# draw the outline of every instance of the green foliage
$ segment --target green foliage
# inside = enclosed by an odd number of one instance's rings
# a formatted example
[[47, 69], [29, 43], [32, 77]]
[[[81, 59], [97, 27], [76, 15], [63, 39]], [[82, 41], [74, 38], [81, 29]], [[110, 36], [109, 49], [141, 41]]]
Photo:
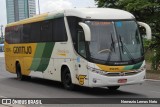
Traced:
[[98, 7], [103, 7], [116, 8], [117, 6], [117, 1], [119, 0], [95, 0], [97, 3]]
[[146, 62], [151, 63], [154, 56], [153, 57], [153, 52], [154, 52], [152, 48], [150, 47], [153, 42], [149, 40], [148, 41], [145, 37], [143, 40], [144, 50], [145, 54], [145, 58]]
[[149, 49], [151, 44], [153, 43], [151, 41], [146, 39], [146, 38], [143, 39], [143, 44], [146, 52], [148, 48]]
[[160, 35], [158, 36], [152, 40], [151, 45], [150, 43], [149, 48], [153, 50], [152, 64], [152, 69], [155, 70], [159, 70], [160, 68], [160, 37], [159, 39], [160, 36]]
[[[145, 51], [150, 50], [154, 50], [154, 54], [152, 60], [152, 68], [155, 70], [159, 69], [160, 61], [160, 0], [95, 0], [97, 3], [98, 7], [116, 8], [125, 10], [131, 12], [135, 16], [138, 21], [142, 21], [149, 24], [150, 25], [152, 29], [152, 34], [157, 38], [155, 38], [151, 41], [144, 39], [144, 43]], [[144, 30], [141, 30], [141, 33], [144, 33]]]
[[147, 62], [152, 62], [152, 67], [151, 65], [152, 69], [153, 70], [159, 70], [160, 68], [159, 69], [160, 61], [160, 49], [159, 51], [160, 47], [160, 44], [159, 46], [160, 42], [160, 39], [159, 38], [155, 38], [155, 37], [151, 40], [153, 41], [151, 41], [144, 39], [143, 40], [145, 51], [145, 58]]
[[127, 10], [131, 12], [135, 11], [146, 12], [144, 10], [148, 8], [152, 8], [153, 6], [157, 5], [157, 4], [149, 2], [148, 0], [120, 0], [119, 3], [120, 6], [123, 6], [124, 9]]
[[98, 7], [103, 7], [105, 4], [106, 0], [95, 0], [97, 3]]
[[152, 61], [152, 70], [159, 70], [160, 68], [160, 52], [158, 48], [154, 49], [154, 51]]
[[160, 13], [160, 2], [159, 2], [156, 0], [119, 0], [119, 4], [118, 2], [120, 8], [128, 11], [134, 14], [137, 20], [142, 21], [148, 23], [151, 27], [154, 34], [158, 33], [159, 31], [160, 33], [160, 17], [159, 19]]
[[[152, 62], [152, 60], [154, 56], [153, 52], [154, 54], [154, 50], [149, 50], [145, 52], [145, 61], [149, 64], [153, 63]], [[149, 70], [150, 70], [150, 69], [149, 68]]]

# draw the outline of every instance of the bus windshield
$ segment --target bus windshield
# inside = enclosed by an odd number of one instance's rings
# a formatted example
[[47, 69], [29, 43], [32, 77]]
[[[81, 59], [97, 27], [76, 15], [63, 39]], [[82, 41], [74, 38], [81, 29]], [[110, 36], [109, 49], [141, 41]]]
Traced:
[[113, 61], [118, 61], [116, 62], [123, 61], [134, 61], [134, 60], [142, 57], [143, 55], [143, 51], [142, 40], [139, 32], [137, 23], [134, 21], [85, 21], [86, 24], [90, 27], [91, 31], [91, 40], [89, 44], [89, 48], [91, 56], [91, 58], [106, 61], [106, 62]]

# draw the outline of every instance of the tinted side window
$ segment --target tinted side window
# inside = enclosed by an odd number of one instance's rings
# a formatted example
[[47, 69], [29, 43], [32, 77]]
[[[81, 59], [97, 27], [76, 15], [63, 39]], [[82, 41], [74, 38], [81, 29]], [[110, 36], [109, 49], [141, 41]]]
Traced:
[[9, 27], [6, 27], [5, 30], [5, 40], [8, 44], [9, 43], [11, 42], [10, 37], [11, 39], [10, 34], [10, 32]]
[[23, 25], [23, 43], [27, 43], [30, 42], [30, 38], [31, 30], [31, 24], [27, 24]]
[[12, 43], [17, 44], [15, 43], [20, 43], [20, 39], [21, 41], [20, 36], [19, 28], [21, 27], [18, 26], [13, 26], [15, 27], [11, 26], [11, 27], [7, 27], [5, 30], [5, 39], [7, 43]]
[[41, 42], [51, 42], [52, 40], [52, 21], [43, 21], [45, 22], [41, 22], [41, 37], [40, 35], [41, 39]]
[[77, 18], [75, 17], [67, 17], [68, 22], [70, 31], [71, 33], [72, 39], [75, 44], [76, 40], [76, 38], [77, 34], [76, 36], [77, 30], [77, 24], [78, 26]]
[[40, 22], [35, 22], [37, 23], [32, 23], [31, 28], [31, 35], [30, 40], [31, 38], [31, 43], [40, 42], [41, 41], [40, 36]]
[[67, 41], [67, 37], [65, 25], [64, 20], [64, 18], [56, 18], [58, 19], [54, 19], [53, 22], [53, 41], [56, 42], [62, 42]]
[[7, 27], [6, 30], [6, 36], [5, 38], [8, 43], [28, 43], [45, 42], [63, 42], [67, 41], [67, 37], [65, 25], [64, 21], [64, 17], [60, 18], [56, 18], [58, 19], [44, 21], [32, 23], [22, 25], [11, 27]]
[[78, 33], [77, 37], [78, 36], [77, 40], [78, 44], [78, 53], [84, 57], [86, 58], [86, 51], [85, 42], [85, 38], [83, 30], [79, 30]]
[[14, 27], [12, 31], [11, 31], [12, 43], [16, 43], [16, 34], [15, 29]]
[[12, 37], [13, 35], [12, 39], [15, 44], [18, 43], [22, 42], [21, 41], [21, 35], [20, 30], [20, 26], [15, 26], [13, 33]]

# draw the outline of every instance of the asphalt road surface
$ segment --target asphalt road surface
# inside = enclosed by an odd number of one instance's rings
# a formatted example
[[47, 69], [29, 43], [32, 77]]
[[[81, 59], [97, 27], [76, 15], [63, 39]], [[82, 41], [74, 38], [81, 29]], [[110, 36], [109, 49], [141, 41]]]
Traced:
[[[132, 85], [124, 86], [120, 87], [118, 91], [112, 92], [110, 91], [106, 88], [92, 88], [78, 87], [73, 91], [69, 91], [64, 89], [61, 83], [53, 81], [36, 78], [32, 78], [31, 80], [27, 81], [20, 81], [16, 80], [16, 75], [10, 73], [5, 70], [4, 58], [0, 56], [0, 98], [129, 98], [160, 98], [160, 81], [147, 81], [141, 85]], [[83, 105], [75, 104], [56, 104], [52, 105], [24, 105], [27, 107], [76, 107], [125, 107], [152, 107], [159, 107], [160, 105], [156, 104], [129, 104], [93, 104], [95, 105], [87, 104], [81, 104]], [[62, 102], [63, 102], [62, 99], [56, 99]], [[1, 104], [0, 107], [4, 107]]]

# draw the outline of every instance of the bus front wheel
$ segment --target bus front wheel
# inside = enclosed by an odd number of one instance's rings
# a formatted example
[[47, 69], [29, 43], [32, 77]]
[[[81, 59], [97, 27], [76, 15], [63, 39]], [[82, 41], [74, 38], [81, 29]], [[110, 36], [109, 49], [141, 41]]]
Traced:
[[114, 91], [118, 89], [120, 86], [108, 86], [108, 88], [110, 91]]
[[69, 69], [67, 68], [65, 68], [62, 73], [62, 82], [64, 86], [65, 89], [69, 90], [73, 90], [74, 86], [72, 83], [71, 75]]

